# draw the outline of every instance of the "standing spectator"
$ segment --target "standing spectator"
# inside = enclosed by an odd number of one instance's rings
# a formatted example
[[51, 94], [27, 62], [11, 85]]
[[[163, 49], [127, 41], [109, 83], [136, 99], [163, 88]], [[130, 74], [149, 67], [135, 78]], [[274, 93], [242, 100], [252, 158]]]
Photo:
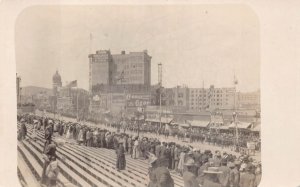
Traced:
[[148, 173], [149, 177], [148, 187], [157, 187], [157, 180], [154, 172], [157, 166], [156, 162], [157, 160], [157, 156], [156, 158], [155, 154], [149, 153], [149, 169]]
[[134, 141], [133, 154], [133, 156], [131, 156], [135, 159], [139, 157], [139, 152], [138, 148], [139, 144], [138, 137], [136, 137]]
[[231, 161], [228, 165], [229, 169], [230, 167], [230, 172], [229, 183], [230, 187], [239, 187], [239, 172], [237, 167], [238, 163], [237, 162], [233, 163]]
[[79, 145], [82, 144], [84, 140], [83, 139], [83, 131], [82, 126], [79, 131], [78, 137], [78, 141]]
[[47, 181], [47, 187], [56, 187], [56, 184], [59, 171], [58, 164], [58, 163], [55, 156], [51, 156], [50, 158], [50, 162], [48, 166], [47, 167], [46, 171]]
[[245, 171], [246, 172], [241, 172], [240, 174], [240, 178], [239, 187], [254, 187], [254, 185], [255, 175], [251, 172], [253, 172], [253, 166], [250, 164], [246, 166]]
[[258, 164], [255, 170], [255, 178], [254, 187], [258, 187], [259, 184], [261, 180], [262, 171], [261, 170], [261, 163], [258, 163]]
[[93, 131], [92, 133], [91, 129], [88, 129], [86, 137], [87, 141], [87, 146], [90, 147], [92, 146], [93, 138]]
[[178, 167], [179, 159], [181, 151], [181, 150], [179, 145], [177, 145], [175, 146], [174, 155], [174, 168], [177, 173], [178, 171]]
[[56, 159], [56, 145], [51, 139], [50, 142], [44, 149], [45, 150], [43, 156], [44, 161], [43, 165], [43, 169], [41, 178], [41, 182], [42, 184], [46, 184], [47, 182], [46, 170], [50, 162], [52, 157], [55, 157]]
[[24, 140], [27, 134], [27, 129], [25, 124], [25, 120], [23, 117], [20, 122], [21, 122], [21, 126], [19, 132], [19, 138], [17, 138], [21, 141]]
[[37, 133], [38, 123], [40, 123], [36, 120], [35, 119], [33, 126], [32, 137], [35, 142], [37, 139]]
[[186, 147], [180, 154], [179, 158], [178, 169], [179, 172], [181, 176], [183, 175], [184, 165], [186, 153], [188, 150]]
[[222, 159], [221, 162], [221, 167], [220, 165], [219, 169], [222, 173], [219, 175], [218, 176], [220, 182], [222, 186], [223, 187], [228, 187], [229, 183], [230, 174], [230, 170], [228, 166], [227, 168], [227, 163], [225, 159]]
[[159, 163], [159, 162], [156, 161], [156, 165], [157, 163], [158, 165], [154, 171], [153, 171], [156, 183], [156, 187], [174, 187], [174, 182], [171, 176], [169, 171], [165, 166], [161, 166]]
[[117, 160], [116, 167], [118, 171], [123, 170], [125, 169], [126, 165], [125, 154], [125, 150], [123, 144], [125, 143], [122, 141], [117, 142], [119, 143], [117, 150], [116, 148]]
[[132, 136], [129, 136], [128, 140], [127, 138], [128, 148], [128, 152], [131, 156], [132, 159], [132, 151], [133, 153], [132, 147], [133, 145], [132, 140]]
[[187, 169], [183, 174], [184, 187], [199, 187], [198, 180], [197, 182], [196, 177], [194, 173], [193, 174], [194, 170], [194, 166], [195, 166], [194, 160], [190, 159], [184, 164]]
[[174, 170], [175, 166], [175, 145], [174, 144], [170, 144], [170, 164], [169, 169]]

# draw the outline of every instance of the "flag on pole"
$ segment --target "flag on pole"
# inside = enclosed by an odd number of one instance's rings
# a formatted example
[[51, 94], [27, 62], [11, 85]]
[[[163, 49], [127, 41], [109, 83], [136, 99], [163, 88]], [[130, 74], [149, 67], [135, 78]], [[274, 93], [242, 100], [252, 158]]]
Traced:
[[77, 87], [77, 80], [73, 80], [75, 81], [71, 81], [67, 86], [68, 87]]

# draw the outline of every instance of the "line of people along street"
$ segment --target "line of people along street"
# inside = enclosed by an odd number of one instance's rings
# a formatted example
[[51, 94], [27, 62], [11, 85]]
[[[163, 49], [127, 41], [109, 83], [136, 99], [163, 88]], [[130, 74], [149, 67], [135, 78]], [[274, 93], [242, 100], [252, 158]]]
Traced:
[[[118, 171], [126, 169], [126, 154], [133, 159], [138, 159], [147, 160], [149, 164], [149, 187], [168, 186], [174, 186], [174, 182], [170, 172], [182, 176], [185, 187], [212, 187], [216, 186], [221, 187], [257, 187], [261, 178], [261, 164], [246, 154], [234, 155], [225, 152], [221, 153], [221, 151], [201, 150], [188, 145], [183, 146], [173, 142], [163, 142], [156, 138], [147, 137], [144, 133], [143, 136], [131, 135], [124, 133], [112, 132], [104, 128], [92, 127], [72, 122], [58, 121], [53, 119], [40, 117], [33, 115], [17, 116], [21, 124], [19, 131], [18, 138], [21, 142], [27, 134], [24, 134], [26, 127], [25, 123], [33, 125], [33, 129], [32, 138], [35, 139], [36, 135], [36, 131], [43, 131], [45, 138], [44, 154], [48, 155], [44, 165], [43, 176], [45, 176], [51, 162], [56, 160], [55, 148], [55, 144], [52, 140], [52, 136], [62, 137], [70, 141], [83, 146], [110, 149], [114, 149], [117, 157], [116, 167]], [[51, 184], [48, 179], [47, 184]]]

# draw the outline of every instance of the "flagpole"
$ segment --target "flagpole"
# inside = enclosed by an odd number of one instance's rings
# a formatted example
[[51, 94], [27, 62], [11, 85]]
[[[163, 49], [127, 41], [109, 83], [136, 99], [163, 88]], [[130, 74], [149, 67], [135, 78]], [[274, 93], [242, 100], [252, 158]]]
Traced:
[[236, 79], [235, 72], [234, 75], [234, 113], [233, 115], [234, 119], [233, 119], [234, 121], [236, 133], [236, 150], [238, 150], [239, 137], [238, 132], [238, 128], [236, 118], [237, 118], [236, 107], [236, 86], [238, 83]]
[[77, 107], [77, 110], [76, 108], [77, 112], [77, 121], [79, 121], [78, 108], [78, 90], [76, 86], [77, 99], [77, 103], [76, 101], [77, 105], [76, 103]]

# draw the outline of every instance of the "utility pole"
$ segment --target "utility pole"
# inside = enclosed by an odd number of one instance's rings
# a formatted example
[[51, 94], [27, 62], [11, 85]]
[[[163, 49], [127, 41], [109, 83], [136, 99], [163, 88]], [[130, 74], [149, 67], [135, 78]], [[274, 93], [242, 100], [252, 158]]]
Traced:
[[234, 74], [234, 107], [233, 118], [235, 126], [236, 132], [235, 131], [236, 137], [236, 150], [238, 150], [239, 136], [238, 131], [237, 120], [236, 122], [237, 118], [236, 105], [236, 89], [238, 82], [236, 78], [235, 73]]
[[160, 116], [159, 114], [160, 118], [160, 127], [161, 129], [161, 124], [162, 110], [161, 99], [162, 83], [162, 65], [160, 62], [158, 65], [158, 77], [159, 93], [159, 98], [160, 102], [159, 100], [160, 106]]

